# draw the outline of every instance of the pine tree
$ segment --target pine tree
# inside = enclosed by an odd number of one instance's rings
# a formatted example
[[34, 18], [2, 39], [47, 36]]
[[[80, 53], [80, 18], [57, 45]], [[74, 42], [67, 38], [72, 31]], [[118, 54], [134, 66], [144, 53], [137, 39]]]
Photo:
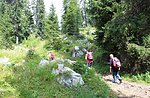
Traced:
[[45, 37], [45, 33], [43, 32], [45, 32], [44, 28], [45, 22], [45, 10], [44, 1], [42, 0], [36, 0], [36, 7], [35, 5], [36, 9], [35, 12], [36, 10], [35, 14], [35, 18], [36, 28], [36, 35], [42, 38], [43, 40]]
[[46, 20], [46, 27], [45, 25], [46, 33], [46, 37], [48, 40], [47, 45], [46, 43], [46, 48], [51, 48], [52, 50], [52, 48], [56, 50], [59, 50], [61, 45], [61, 38], [59, 37], [60, 33], [58, 22], [58, 20], [55, 10], [53, 3], [50, 7], [50, 11], [48, 16]]
[[33, 17], [34, 19], [33, 15], [34, 16], [32, 12], [31, 11], [31, 6], [28, 2], [27, 8], [26, 6], [25, 14], [27, 18], [27, 21], [26, 32], [29, 32], [25, 34], [28, 34], [26, 35], [25, 36], [27, 40], [27, 37], [31, 34], [29, 33], [34, 32], [35, 28], [34, 20]]
[[14, 29], [13, 33], [14, 32], [13, 36], [15, 37], [15, 40], [12, 41], [16, 42], [16, 44], [20, 44], [18, 43], [20, 42], [29, 35], [28, 28], [27, 28], [29, 24], [27, 23], [28, 21], [28, 19], [25, 12], [26, 12], [27, 4], [27, 0], [15, 0], [11, 5], [12, 11], [11, 9], [12, 16], [11, 14], [12, 18], [12, 22], [14, 26], [13, 30]]
[[50, 11], [46, 21], [46, 28], [45, 26], [47, 34], [46, 33], [47, 38], [49, 36], [57, 37], [58, 36], [60, 32], [58, 22], [58, 18], [55, 11], [55, 10], [53, 3], [50, 7]]
[[79, 0], [64, 0], [63, 5], [64, 13], [62, 17], [62, 32], [66, 34], [73, 35], [78, 35], [79, 33], [79, 28], [81, 25], [81, 15], [79, 6], [78, 1]]
[[11, 37], [13, 29], [13, 24], [12, 26], [11, 20], [10, 7], [6, 4], [5, 0], [2, 0], [0, 3], [0, 48], [8, 48], [12, 47], [12, 35]]

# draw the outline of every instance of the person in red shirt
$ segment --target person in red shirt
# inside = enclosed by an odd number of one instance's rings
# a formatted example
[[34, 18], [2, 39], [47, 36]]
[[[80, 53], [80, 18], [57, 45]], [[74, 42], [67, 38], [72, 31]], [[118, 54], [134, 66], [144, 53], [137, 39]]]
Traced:
[[55, 55], [51, 52], [49, 52], [49, 60], [51, 61], [55, 59]]
[[85, 57], [86, 63], [87, 61], [87, 66], [90, 67], [91, 67], [93, 63], [93, 59], [92, 52], [88, 52], [87, 50]]
[[110, 56], [110, 73], [112, 73], [113, 79], [113, 83], [117, 83], [117, 78], [120, 82], [121, 84], [122, 82], [122, 80], [119, 74], [120, 67], [118, 66], [116, 66], [115, 58], [113, 54], [108, 55]]

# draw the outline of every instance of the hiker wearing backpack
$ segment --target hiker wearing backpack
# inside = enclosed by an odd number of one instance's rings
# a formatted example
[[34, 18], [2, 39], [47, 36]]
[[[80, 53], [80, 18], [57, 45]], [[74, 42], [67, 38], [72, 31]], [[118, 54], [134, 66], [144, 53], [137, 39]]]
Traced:
[[117, 78], [120, 82], [121, 84], [122, 82], [122, 80], [119, 74], [119, 69], [120, 71], [121, 64], [118, 58], [116, 56], [115, 58], [113, 54], [108, 55], [110, 56], [110, 73], [112, 73], [113, 77], [113, 83], [116, 83], [117, 82]]
[[92, 52], [88, 52], [87, 50], [85, 57], [87, 64], [88, 67], [91, 67], [93, 63], [93, 57]]

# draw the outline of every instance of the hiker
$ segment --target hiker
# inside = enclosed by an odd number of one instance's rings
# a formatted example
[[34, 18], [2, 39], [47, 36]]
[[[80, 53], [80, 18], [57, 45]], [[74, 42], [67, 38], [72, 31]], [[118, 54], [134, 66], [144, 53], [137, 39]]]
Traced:
[[116, 83], [117, 82], [117, 78], [120, 82], [121, 84], [122, 82], [122, 80], [119, 74], [119, 69], [120, 71], [121, 64], [118, 58], [114, 57], [114, 55], [112, 54], [108, 55], [110, 56], [110, 73], [112, 73], [113, 77], [113, 83]]
[[49, 52], [49, 60], [51, 61], [55, 59], [55, 55], [51, 52]]
[[92, 66], [93, 62], [93, 57], [92, 52], [88, 52], [87, 50], [85, 57], [86, 63], [87, 61], [87, 66], [90, 67]]

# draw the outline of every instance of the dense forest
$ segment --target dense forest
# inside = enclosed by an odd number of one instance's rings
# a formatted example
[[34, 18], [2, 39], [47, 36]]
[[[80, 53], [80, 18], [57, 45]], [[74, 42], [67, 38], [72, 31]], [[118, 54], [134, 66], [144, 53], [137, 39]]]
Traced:
[[[20, 46], [25, 44], [27, 48], [37, 48], [42, 50], [37, 52], [37, 54], [31, 53], [34, 51], [29, 51], [26, 57], [29, 59], [25, 60], [32, 65], [31, 61], [34, 62], [34, 59], [29, 61], [33, 56], [39, 59], [47, 55], [45, 51], [54, 50], [59, 56], [59, 52], [69, 55], [73, 47], [80, 44], [81, 47], [89, 49], [93, 51], [95, 55], [95, 65], [96, 71], [101, 73], [102, 69], [105, 74], [108, 69], [98, 65], [107, 65], [110, 53], [112, 53], [120, 59], [122, 64], [122, 72], [132, 75], [141, 74], [146, 78], [150, 76], [150, 23], [150, 0], [63, 0], [63, 4], [61, 22], [58, 21], [58, 17], [56, 13], [56, 7], [52, 4], [50, 5], [48, 14], [45, 10], [44, 0], [0, 0], [0, 46], [1, 52], [0, 57], [5, 56], [3, 50], [14, 50], [16, 46]], [[92, 96], [96, 96], [92, 98], [96, 98], [101, 96], [105, 97], [108, 95], [102, 95], [106, 92], [100, 92], [98, 87], [96, 94], [92, 91], [89, 97], [86, 96], [86, 90], [83, 95], [80, 92], [80, 97], [83, 98], [83, 96], [89, 98]], [[91, 84], [94, 83], [86, 78], [92, 78], [92, 76], [83, 76], [88, 84], [93, 86], [81, 88], [80, 90], [84, 90], [88, 88], [93, 89], [96, 87], [96, 84]], [[42, 76], [47, 78], [47, 75], [43, 76], [48, 70], [44, 71], [36, 72], [33, 74], [32, 70], [32, 66], [28, 67], [31, 68], [29, 72], [30, 73], [36, 76]], [[87, 39], [91, 46], [85, 45], [80, 41], [84, 41], [84, 39]], [[82, 73], [86, 70], [82, 67], [82, 69], [77, 70]], [[30, 98], [38, 97], [38, 93], [34, 92], [36, 95]], [[20, 57], [16, 59], [15, 63], [20, 61]], [[146, 79], [148, 80], [142, 79], [149, 83], [150, 78]], [[23, 98], [27, 94], [21, 93]], [[93, 77], [95, 82], [100, 81]], [[71, 91], [67, 97], [69, 98], [72, 93]], [[104, 85], [98, 85], [100, 86], [104, 86], [104, 89], [108, 87]], [[75, 97], [79, 98], [77, 95], [71, 95]], [[45, 45], [41, 44], [40, 41], [45, 43]], [[15, 68], [15, 71], [19, 70], [19, 68]], [[70, 91], [70, 88], [67, 88], [67, 91]], [[69, 39], [65, 41], [65, 37]], [[22, 57], [23, 57], [24, 53], [21, 53]], [[110, 92], [109, 96], [113, 96]], [[76, 64], [81, 66], [81, 63]], [[54, 79], [54, 76], [49, 77]], [[76, 91], [77, 87], [73, 89]], [[83, 62], [83, 59], [79, 61]], [[93, 75], [93, 71], [90, 73]], [[94, 31], [92, 33], [89, 31]], [[56, 96], [60, 98], [61, 96]], [[99, 68], [101, 70], [97, 70]], [[55, 90], [58, 88], [54, 88]], [[23, 90], [20, 92], [24, 92]], [[67, 92], [63, 96], [64, 97]], [[87, 44], [87, 42], [84, 43]]]
[[61, 24], [61, 31], [58, 23], [58, 19], [53, 5], [51, 5], [49, 14], [47, 16], [46, 14], [43, 0], [32, 0], [30, 4], [28, 0], [1, 0], [0, 5], [1, 9], [0, 14], [1, 20], [0, 25], [0, 33], [1, 48], [11, 48], [13, 44], [21, 44], [23, 40], [26, 40], [31, 34], [35, 34], [35, 36], [45, 40], [49, 40], [50, 44], [55, 43], [55, 41], [59, 42], [57, 37], [61, 34], [67, 34], [71, 36], [79, 36], [79, 28], [88, 26], [92, 27], [96, 27], [96, 33], [95, 41], [96, 45], [102, 46], [109, 53], [114, 53], [121, 58], [121, 60], [124, 64], [126, 69], [131, 72], [145, 72], [150, 70], [149, 64], [150, 56], [149, 50], [150, 38], [150, 27], [149, 22], [150, 6], [149, 8], [150, 2], [146, 0], [141, 1], [135, 0], [126, 1], [124, 0], [82, 0], [78, 2], [77, 0], [63, 0], [63, 12]]

